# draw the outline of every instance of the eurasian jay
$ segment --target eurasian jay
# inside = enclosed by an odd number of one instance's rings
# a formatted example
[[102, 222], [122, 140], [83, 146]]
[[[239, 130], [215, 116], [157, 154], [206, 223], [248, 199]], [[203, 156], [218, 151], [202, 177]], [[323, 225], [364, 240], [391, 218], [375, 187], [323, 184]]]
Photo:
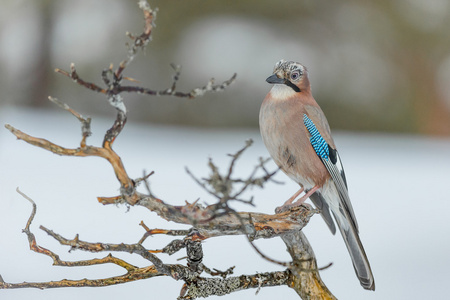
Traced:
[[[358, 234], [358, 224], [349, 197], [346, 179], [343, 167], [329, 128], [326, 117], [312, 95], [307, 68], [298, 62], [280, 60], [275, 66], [272, 75], [265, 80], [274, 85], [263, 101], [259, 117], [260, 129], [263, 140], [271, 156], [280, 169], [302, 187], [282, 206], [277, 208], [276, 212], [285, 211], [295, 206], [300, 206], [308, 197], [320, 209], [322, 217], [334, 235], [336, 230], [330, 211], [333, 215], [339, 228], [351, 257], [356, 274], [362, 286], [369, 290], [375, 290], [374, 279], [370, 265]], [[304, 190], [306, 195], [293, 202]]]

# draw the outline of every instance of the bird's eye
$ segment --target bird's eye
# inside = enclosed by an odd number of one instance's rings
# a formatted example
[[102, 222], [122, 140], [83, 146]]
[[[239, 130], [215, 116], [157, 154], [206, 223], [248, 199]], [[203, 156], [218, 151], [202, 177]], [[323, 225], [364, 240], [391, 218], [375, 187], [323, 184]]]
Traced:
[[292, 80], [297, 80], [300, 76], [299, 72], [297, 71], [290, 74], [292, 75], [290, 76]]

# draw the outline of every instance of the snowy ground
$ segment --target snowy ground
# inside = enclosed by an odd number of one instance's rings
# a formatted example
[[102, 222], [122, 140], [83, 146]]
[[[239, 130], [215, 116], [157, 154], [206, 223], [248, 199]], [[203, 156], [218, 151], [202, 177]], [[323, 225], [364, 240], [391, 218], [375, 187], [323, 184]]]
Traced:
[[[376, 281], [376, 292], [365, 291], [359, 285], [340, 235], [332, 236], [319, 216], [315, 216], [304, 231], [311, 242], [321, 267], [333, 261], [333, 266], [321, 272], [324, 282], [339, 299], [435, 299], [447, 294], [447, 286], [450, 279], [450, 198], [449, 194], [450, 140], [395, 135], [336, 133], [335, 139], [345, 166], [351, 196], [360, 227], [361, 237], [372, 266]], [[74, 268], [54, 267], [50, 258], [30, 251], [25, 234], [21, 234], [31, 210], [31, 205], [14, 191], [18, 187], [37, 202], [38, 210], [32, 229], [40, 245], [58, 252], [65, 261], [104, 256], [76, 251], [71, 253], [37, 228], [42, 225], [68, 237], [74, 237], [78, 232], [81, 239], [94, 242], [133, 243], [139, 240], [144, 231], [138, 224], [143, 219], [149, 227], [180, 228], [177, 224], [160, 221], [156, 215], [139, 206], [128, 211], [124, 206], [103, 206], [97, 203], [96, 196], [112, 196], [118, 194], [118, 186], [110, 166], [104, 161], [97, 158], [82, 158], [60, 157], [16, 140], [7, 130], [0, 128], [0, 241], [0, 274], [6, 282], [43, 281], [64, 279], [99, 278], [122, 274], [122, 269], [111, 265]], [[192, 181], [183, 169], [187, 165], [193, 173], [202, 176], [207, 174], [207, 158], [211, 157], [224, 168], [230, 159], [225, 154], [234, 152], [243, 146], [246, 138], [253, 138], [255, 142], [241, 160], [237, 169], [240, 174], [248, 174], [259, 156], [268, 156], [257, 130], [214, 130], [167, 127], [144, 124], [134, 124], [130, 122], [114, 145], [131, 176], [139, 178], [144, 170], [157, 172], [150, 179], [154, 193], [171, 204], [179, 204], [199, 198], [207, 203], [214, 201]], [[176, 299], [183, 283], [162, 277], [143, 281], [102, 288], [70, 288], [47, 290], [28, 289], [0, 291], [0, 299], [121, 299], [135, 297], [154, 299]], [[77, 147], [81, 131], [76, 119], [60, 111], [48, 112], [6, 109], [0, 112], [0, 124], [8, 123], [32, 135], [43, 137], [68, 147]], [[204, 244], [205, 263], [212, 268], [224, 269], [236, 264], [235, 274], [249, 274], [280, 269], [260, 258], [242, 237], [208, 239]], [[257, 208], [239, 206], [235, 208], [270, 213], [297, 189], [281, 172], [276, 178], [285, 181], [284, 185], [269, 184], [264, 190], [254, 189]], [[263, 288], [256, 297], [255, 290], [239, 292], [219, 299], [297, 299], [297, 295], [289, 287]], [[256, 242], [267, 255], [282, 261], [290, 259], [280, 239]], [[110, 124], [106, 119], [93, 119], [94, 136], [88, 141], [99, 146], [103, 134]], [[149, 248], [162, 248], [170, 239], [163, 237], [154, 237], [147, 240], [145, 246]], [[118, 255], [137, 265], [146, 265], [144, 260], [124, 254]], [[174, 263], [183, 253], [172, 256], [159, 255], [165, 262]]]

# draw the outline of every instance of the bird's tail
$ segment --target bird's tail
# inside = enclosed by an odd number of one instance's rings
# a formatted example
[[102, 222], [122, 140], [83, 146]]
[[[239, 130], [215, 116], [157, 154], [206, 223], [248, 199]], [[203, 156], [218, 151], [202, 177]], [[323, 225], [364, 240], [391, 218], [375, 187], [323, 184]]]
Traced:
[[357, 276], [363, 288], [370, 290], [375, 290], [375, 285], [374, 278], [369, 262], [362, 244], [358, 234], [358, 232], [353, 223], [346, 218], [339, 217], [333, 212], [338, 226], [342, 235], [352, 260], [353, 265]]

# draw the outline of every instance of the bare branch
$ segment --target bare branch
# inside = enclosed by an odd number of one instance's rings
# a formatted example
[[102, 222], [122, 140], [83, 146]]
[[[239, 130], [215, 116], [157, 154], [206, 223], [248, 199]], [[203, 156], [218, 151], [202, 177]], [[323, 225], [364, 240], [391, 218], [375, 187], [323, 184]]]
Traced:
[[214, 79], [211, 79], [205, 86], [193, 89], [189, 92], [180, 92], [176, 91], [176, 84], [179, 79], [181, 70], [181, 66], [173, 64], [170, 65], [174, 69], [175, 73], [171, 87], [162, 91], [158, 91], [142, 87], [134, 86], [122, 86], [123, 72], [128, 65], [132, 62], [137, 54], [139, 49], [144, 49], [151, 40], [151, 34], [154, 27], [154, 22], [157, 14], [157, 10], [151, 9], [147, 1], [139, 1], [139, 6], [143, 12], [145, 23], [143, 32], [139, 35], [135, 36], [127, 32], [127, 36], [129, 36], [133, 42], [129, 46], [127, 56], [124, 60], [119, 63], [119, 66], [114, 72], [112, 64], [102, 72], [102, 77], [103, 81], [107, 86], [106, 90], [93, 83], [88, 82], [81, 79], [76, 71], [73, 62], [70, 67], [72, 71], [68, 72], [60, 69], [55, 69], [55, 71], [70, 78], [78, 84], [88, 89], [108, 95], [108, 99], [111, 105], [120, 111], [126, 113], [122, 100], [118, 95], [123, 92], [130, 92], [149, 95], [160, 96], [172, 96], [184, 98], [195, 98], [203, 95], [207, 92], [217, 92], [222, 91], [235, 81], [237, 74], [235, 74], [229, 79], [218, 85], [214, 85]]
[[295, 290], [302, 299], [312, 299], [311, 296], [314, 295], [315, 299], [325, 299], [333, 300], [337, 299], [328, 289], [321, 279], [318, 271], [317, 264], [313, 250], [303, 232], [299, 231], [295, 232], [293, 231], [281, 236], [287, 247], [289, 253], [293, 260], [290, 269], [292, 273], [291, 281], [289, 282], [289, 286]]
[[133, 271], [120, 276], [116, 276], [108, 278], [102, 279], [92, 279], [70, 280], [64, 279], [59, 281], [41, 282], [33, 282], [11, 283], [7, 283], [0, 281], [0, 289], [7, 289], [30, 288], [47, 289], [51, 288], [74, 287], [100, 287], [120, 284], [134, 281], [141, 280], [163, 275], [158, 272], [154, 266], [148, 266], [150, 267], [138, 268]]
[[244, 147], [234, 154], [233, 155], [229, 154], [229, 156], [231, 156], [233, 158], [230, 164], [228, 172], [226, 178], [226, 180], [229, 180], [231, 175], [233, 171], [234, 166], [239, 157], [241, 156], [243, 152], [249, 148], [253, 143], [253, 141], [252, 139], [248, 139], [247, 141], [246, 139], [246, 143]]
[[178, 76], [174, 76], [174, 81], [172, 84], [171, 88], [159, 91], [143, 87], [135, 86], [121, 86], [117, 91], [124, 92], [128, 92], [148, 95], [157, 96], [172, 96], [182, 98], [190, 98], [190, 99], [202, 96], [208, 92], [220, 92], [224, 90], [236, 80], [237, 74], [235, 73], [231, 78], [218, 85], [214, 85], [214, 81], [212, 78], [205, 86], [194, 89], [189, 92], [179, 92], [175, 90], [175, 84], [178, 80]]
[[[203, 95], [207, 92], [211, 91], [215, 92], [224, 90], [228, 86], [236, 79], [236, 73], [233, 77], [219, 85], [214, 85], [214, 80], [212, 79], [203, 87], [194, 89], [188, 93], [176, 92], [175, 87], [180, 75], [181, 67], [173, 64], [171, 65], [175, 72], [171, 88], [161, 91], [156, 91], [141, 87], [133, 86], [122, 86], [123, 73], [125, 69], [133, 60], [137, 54], [139, 49], [143, 49], [150, 42], [157, 10], [152, 10], [146, 1], [139, 1], [139, 6], [144, 15], [145, 23], [143, 32], [137, 36], [127, 33], [133, 42], [129, 46], [126, 59], [120, 62], [119, 66], [114, 72], [112, 63], [109, 68], [102, 71], [101, 75], [103, 82], [108, 88], [104, 89], [95, 84], [81, 79], [78, 74], [73, 63], [70, 66], [71, 71], [69, 72], [59, 69], [55, 69], [55, 71], [70, 78], [75, 82], [80, 85], [91, 90], [105, 94], [107, 97], [109, 104], [117, 110], [116, 120], [112, 126], [106, 133], [104, 137], [103, 144], [104, 148], [111, 149], [112, 145], [125, 126], [127, 119], [127, 110], [123, 98], [120, 94], [123, 92], [131, 92], [152, 95], [168, 95], [177, 97], [192, 98]], [[86, 142], [84, 137], [83, 142]], [[130, 193], [133, 191], [126, 191]]]
[[33, 207], [31, 214], [23, 231], [27, 235], [29, 243], [30, 249], [35, 252], [49, 256], [53, 261], [53, 265], [58, 266], [72, 267], [97, 265], [101, 264], [112, 263], [117, 265], [125, 269], [127, 273], [121, 276], [110, 277], [112, 278], [89, 280], [90, 279], [74, 280], [66, 280], [66, 279], [59, 281], [31, 283], [26, 282], [14, 284], [6, 283], [2, 280], [0, 280], [0, 289], [9, 289], [33, 287], [42, 289], [47, 288], [72, 287], [89, 286], [102, 286], [113, 285], [162, 275], [153, 266], [142, 268], [134, 266], [121, 259], [114, 257], [110, 254], [105, 257], [100, 259], [96, 259], [77, 261], [62, 261], [58, 255], [51, 251], [38, 245], [35, 236], [30, 229], [31, 224], [36, 214], [37, 207], [34, 201], [29, 197], [23, 193], [17, 188], [17, 192], [31, 203]]
[[86, 139], [92, 134], [90, 126], [91, 122], [91, 117], [85, 118], [80, 114], [71, 108], [65, 103], [62, 102], [56, 98], [49, 96], [48, 99], [63, 109], [69, 112], [73, 115], [81, 122], [82, 126], [82, 140], [80, 144], [82, 148], [86, 146]]
[[234, 82], [238, 74], [234, 73], [232, 77], [226, 81], [219, 85], [214, 85], [214, 78], [211, 79], [208, 83], [208, 84], [201, 88], [197, 88], [191, 91], [190, 94], [189, 98], [194, 98], [199, 96], [203, 96], [206, 92], [210, 91], [219, 92], [225, 90], [228, 86]]
[[55, 72], [59, 73], [65, 76], [70, 78], [76, 83], [84, 87], [93, 91], [105, 94], [107, 93], [107, 90], [102, 88], [95, 84], [88, 82], [85, 81], [81, 79], [76, 71], [74, 62], [73, 64], [72, 62], [70, 66], [71, 71], [69, 72], [62, 70], [58, 68], [55, 69]]
[[150, 176], [151, 176], [156, 172], [152, 171], [150, 173], [146, 174], [145, 175], [145, 170], [144, 173], [143, 177], [138, 178], [134, 180], [136, 186], [140, 184], [142, 182], [146, 182]]
[[111, 149], [113, 143], [117, 137], [123, 129], [126, 123], [127, 119], [126, 112], [126, 108], [120, 95], [111, 95], [109, 103], [117, 109], [117, 114], [116, 119], [112, 127], [108, 129], [104, 137], [102, 146], [105, 148]]
[[280, 272], [260, 273], [253, 275], [243, 275], [236, 277], [230, 277], [222, 279], [216, 278], [199, 278], [194, 282], [187, 284], [184, 294], [180, 295], [179, 299], [186, 299], [205, 298], [214, 295], [220, 296], [232, 293], [237, 291], [246, 289], [264, 287], [286, 285], [290, 279], [290, 275], [289, 271], [278, 271]]
[[139, 8], [143, 11], [144, 15], [145, 23], [143, 33], [136, 37], [129, 33], [126, 34], [134, 41], [129, 47], [127, 58], [119, 64], [119, 68], [115, 71], [114, 75], [117, 80], [121, 80], [122, 73], [129, 63], [133, 60], [136, 55], [139, 48], [144, 49], [151, 39], [151, 34], [154, 27], [154, 21], [156, 17], [157, 9], [153, 11], [147, 1], [141, 1], [139, 3]]
[[212, 276], [222, 276], [220, 277], [225, 278], [229, 275], [233, 274], [233, 270], [235, 269], [235, 266], [233, 266], [224, 271], [220, 271], [220, 270], [214, 268], [213, 270], [210, 269], [203, 265], [203, 269], [204, 271]]
[[213, 191], [209, 190], [209, 188], [193, 175], [190, 170], [186, 167], [185, 169], [188, 174], [189, 175], [190, 175], [192, 179], [206, 191], [213, 196], [219, 199], [221, 199], [222, 198]]
[[147, 237], [157, 234], [161, 234], [173, 236], [186, 236], [189, 234], [190, 230], [176, 230], [156, 229], [151, 229], [146, 226], [142, 220], [140, 224], [146, 231], [146, 232], [143, 237], [142, 237], [138, 243], [141, 244], [147, 239]]
[[[60, 244], [70, 246], [72, 250], [77, 249], [93, 252], [112, 251], [135, 253], [152, 262], [153, 266], [138, 268], [122, 260], [109, 255], [102, 259], [95, 259], [83, 261], [71, 262], [61, 261], [58, 256], [49, 250], [37, 245], [34, 235], [29, 229], [36, 212], [36, 206], [33, 200], [18, 190], [18, 192], [33, 204], [33, 209], [24, 231], [28, 237], [31, 250], [49, 256], [54, 260], [54, 265], [67, 266], [80, 266], [95, 265], [105, 263], [114, 263], [126, 269], [127, 273], [123, 275], [104, 279], [63, 280], [52, 282], [28, 283], [28, 282], [13, 284], [0, 280], [0, 289], [7, 289], [31, 287], [44, 289], [49, 288], [83, 286], [103, 286], [116, 284], [158, 276], [166, 275], [178, 280], [183, 279], [186, 283], [184, 291], [186, 297], [194, 298], [203, 295], [217, 295], [229, 293], [246, 288], [253, 288], [256, 281], [269, 286], [285, 284], [287, 273], [279, 272], [229, 278], [225, 277], [232, 272], [232, 268], [224, 272], [216, 272], [224, 279], [204, 278], [198, 276], [205, 268], [201, 263], [202, 257], [201, 244], [198, 238], [203, 239], [197, 231], [192, 231], [185, 239], [188, 255], [188, 266], [174, 265], [166, 265], [142, 246], [138, 244], [118, 244], [92, 243], [81, 241], [78, 236], [71, 240], [65, 238], [42, 226], [40, 228], [57, 240]], [[236, 282], [241, 283], [236, 286]], [[262, 276], [266, 279], [261, 280]]]
[[[272, 176], [276, 174], [277, 171], [270, 173], [268, 173], [264, 166], [269, 160], [259, 159], [259, 163], [253, 170], [246, 180], [231, 178], [236, 162], [247, 149], [252, 145], [253, 141], [250, 139], [246, 141], [245, 146], [234, 154], [229, 154], [232, 159], [228, 168], [228, 172], [224, 175], [221, 174], [219, 168], [216, 166], [211, 158], [208, 161], [208, 165], [211, 171], [211, 173], [208, 178], [202, 178], [203, 182], [198, 179], [186, 168], [187, 173], [206, 191], [220, 200], [221, 205], [216, 204], [217, 214], [215, 215], [219, 215], [221, 210], [225, 209], [225, 213], [231, 211], [227, 203], [231, 201], [236, 201], [253, 206], [253, 196], [248, 200], [241, 199], [240, 196], [250, 187], [254, 186], [263, 187], [265, 183], [271, 180]], [[264, 171], [265, 175], [261, 177], [256, 177], [256, 173], [260, 170]], [[234, 193], [233, 190], [237, 190]]]
[[33, 137], [19, 130], [8, 124], [4, 126], [18, 138], [30, 144], [44, 149], [56, 154], [64, 156], [82, 156], [80, 157], [94, 156], [101, 157], [107, 160], [112, 166], [117, 178], [121, 184], [121, 188], [122, 196], [125, 197], [126, 202], [133, 205], [140, 199], [135, 189], [132, 181], [128, 176], [120, 157], [110, 148], [102, 148], [91, 146], [86, 146], [73, 149], [63, 147], [55, 144], [45, 139]]

